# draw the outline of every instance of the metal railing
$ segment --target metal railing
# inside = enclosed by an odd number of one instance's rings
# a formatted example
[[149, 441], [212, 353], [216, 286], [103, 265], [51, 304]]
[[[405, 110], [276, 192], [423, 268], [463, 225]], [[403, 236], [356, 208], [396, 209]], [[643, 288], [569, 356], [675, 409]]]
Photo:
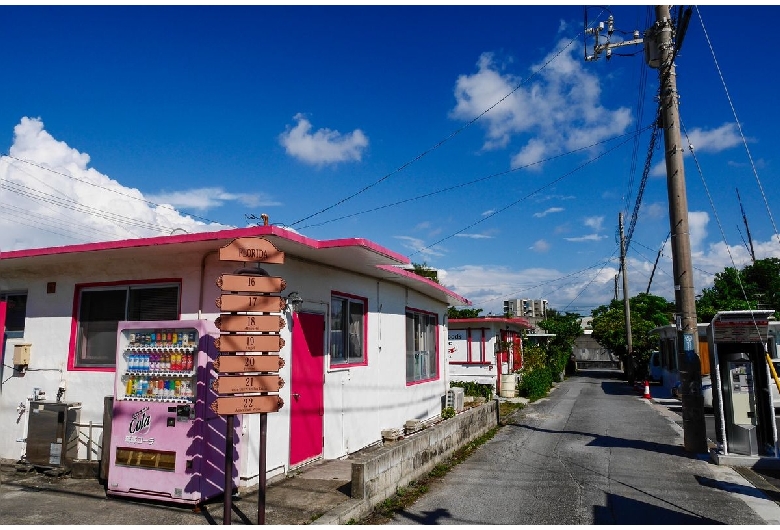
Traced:
[[[78, 430], [78, 443], [82, 446], [86, 447], [87, 461], [92, 463], [94, 454], [94, 460], [100, 461], [102, 454], [102, 444], [97, 441], [94, 432], [95, 429], [103, 429], [103, 425], [91, 421], [86, 423], [78, 422], [74, 423]], [[86, 435], [82, 429], [83, 428], [87, 429]], [[107, 441], [103, 440], [103, 444]], [[81, 452], [79, 449], [79, 455]]]

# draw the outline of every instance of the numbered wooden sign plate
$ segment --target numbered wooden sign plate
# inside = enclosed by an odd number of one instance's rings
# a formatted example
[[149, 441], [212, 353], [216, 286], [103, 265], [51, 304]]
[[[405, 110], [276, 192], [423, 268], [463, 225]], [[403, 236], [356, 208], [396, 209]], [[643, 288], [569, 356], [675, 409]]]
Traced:
[[234, 261], [264, 263], [273, 263], [280, 264], [284, 263], [284, 253], [280, 251], [269, 241], [262, 238], [252, 237], [236, 238], [231, 243], [219, 249], [219, 257], [220, 261]]
[[223, 397], [218, 397], [209, 407], [216, 413], [220, 415], [263, 413], [276, 412], [283, 407], [284, 402], [278, 395], [263, 395], [259, 396]]
[[222, 335], [213, 341], [216, 348], [221, 352], [278, 352], [285, 346], [285, 340], [278, 335]]
[[226, 373], [257, 372], [276, 372], [285, 366], [285, 360], [278, 355], [221, 355], [213, 363], [214, 370], [221, 374]]
[[280, 277], [245, 275], [239, 275], [223, 274], [218, 277], [215, 284], [224, 291], [263, 293], [275, 293], [283, 291], [286, 287], [286, 283], [284, 279]]
[[249, 295], [223, 294], [216, 301], [216, 305], [221, 311], [232, 312], [280, 312], [284, 310], [286, 306], [285, 300], [278, 296]]
[[215, 319], [215, 326], [223, 332], [277, 332], [286, 327], [285, 319], [276, 315], [235, 315], [223, 314]]
[[220, 376], [212, 382], [211, 386], [214, 391], [220, 394], [238, 394], [258, 392], [277, 392], [283, 387], [285, 383], [283, 379], [277, 375], [253, 375]]

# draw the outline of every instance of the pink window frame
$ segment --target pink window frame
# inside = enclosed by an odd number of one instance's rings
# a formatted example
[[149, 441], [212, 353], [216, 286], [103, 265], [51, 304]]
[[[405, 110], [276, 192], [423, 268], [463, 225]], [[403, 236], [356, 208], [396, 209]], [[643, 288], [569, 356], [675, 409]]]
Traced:
[[99, 372], [115, 372], [115, 367], [82, 367], [76, 366], [75, 360], [76, 354], [76, 344], [78, 336], [79, 310], [79, 304], [81, 292], [86, 289], [105, 287], [112, 287], [151, 284], [177, 284], [179, 288], [179, 314], [176, 319], [180, 319], [181, 315], [182, 278], [162, 278], [160, 279], [138, 280], [130, 280], [107, 282], [100, 282], [79, 284], [75, 284], [72, 314], [71, 333], [69, 344], [68, 361], [67, 367], [68, 371]]
[[472, 332], [475, 328], [465, 328], [463, 329], [452, 330], [455, 331], [465, 331], [466, 333], [467, 356], [465, 361], [461, 360], [449, 361], [449, 364], [464, 365], [491, 365], [490, 361], [486, 360], [486, 347], [485, 340], [487, 328], [476, 328], [477, 330], [481, 331], [482, 335], [480, 345], [479, 359], [474, 361], [474, 357], [472, 345]]
[[362, 346], [363, 352], [363, 361], [356, 363], [333, 363], [330, 353], [330, 342], [331, 338], [330, 333], [330, 315], [328, 315], [329, 324], [328, 335], [328, 361], [330, 369], [337, 368], [342, 368], [362, 366], [368, 366], [368, 298], [363, 297], [347, 293], [336, 291], [331, 291], [331, 301], [335, 297], [362, 302], [364, 310], [363, 313], [363, 342]]
[[[441, 375], [442, 361], [440, 358], [439, 337], [439, 315], [436, 313], [420, 309], [407, 306], [405, 309], [404, 319], [404, 323], [406, 323], [406, 313], [409, 312], [423, 314], [435, 317], [435, 348], [436, 352], [435, 356], [436, 360], [436, 376], [426, 379], [412, 382], [406, 381], [406, 387], [439, 380]], [[406, 363], [406, 351], [404, 351], [404, 363]], [[404, 329], [404, 335], [406, 334]]]

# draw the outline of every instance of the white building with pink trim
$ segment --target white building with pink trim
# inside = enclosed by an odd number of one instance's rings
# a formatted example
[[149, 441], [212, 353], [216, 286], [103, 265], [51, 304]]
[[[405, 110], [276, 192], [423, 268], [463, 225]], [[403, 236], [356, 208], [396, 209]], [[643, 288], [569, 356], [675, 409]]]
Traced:
[[[382, 430], [402, 428], [407, 420], [426, 420], [438, 416], [449, 385], [446, 318], [448, 305], [470, 305], [469, 301], [433, 281], [409, 272], [410, 259], [364, 239], [314, 240], [272, 225], [240, 229], [4, 252], [0, 255], [0, 329], [4, 329], [0, 398], [0, 459], [24, 459], [27, 450], [32, 398], [80, 403], [78, 459], [101, 459], [104, 400], [114, 392], [117, 322], [152, 320], [215, 320], [220, 314], [215, 302], [221, 293], [215, 278], [232, 273], [238, 264], [219, 261], [218, 250], [240, 236], [264, 238], [285, 254], [285, 264], [262, 264], [263, 270], [286, 281], [285, 297], [297, 292], [302, 301], [294, 313], [288, 306], [281, 314], [287, 325], [280, 331], [285, 343], [280, 354], [287, 361], [279, 373], [286, 383], [279, 393], [285, 404], [279, 412], [268, 414], [267, 477], [272, 477], [316, 459], [336, 459], [382, 441]], [[241, 486], [256, 484], [259, 478], [258, 415], [248, 414], [242, 417], [238, 467]], [[29, 358], [24, 368], [14, 367], [14, 354], [25, 350]], [[305, 388], [308, 395], [292, 395], [291, 388]], [[86, 432], [91, 421], [92, 438]]]

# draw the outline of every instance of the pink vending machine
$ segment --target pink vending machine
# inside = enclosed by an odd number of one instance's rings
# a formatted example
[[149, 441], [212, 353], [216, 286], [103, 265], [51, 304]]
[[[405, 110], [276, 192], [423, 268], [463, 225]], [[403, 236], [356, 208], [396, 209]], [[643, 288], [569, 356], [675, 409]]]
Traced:
[[[195, 505], [223, 494], [225, 486], [227, 420], [216, 414], [209, 407], [218, 395], [211, 389], [210, 381], [217, 375], [213, 372], [213, 362], [218, 354], [213, 341], [219, 334], [213, 323], [204, 320], [152, 321], [120, 322], [118, 328], [115, 386], [106, 494]], [[238, 451], [240, 416], [236, 416], [234, 423], [232, 464], [230, 470], [234, 492], [238, 486]]]

